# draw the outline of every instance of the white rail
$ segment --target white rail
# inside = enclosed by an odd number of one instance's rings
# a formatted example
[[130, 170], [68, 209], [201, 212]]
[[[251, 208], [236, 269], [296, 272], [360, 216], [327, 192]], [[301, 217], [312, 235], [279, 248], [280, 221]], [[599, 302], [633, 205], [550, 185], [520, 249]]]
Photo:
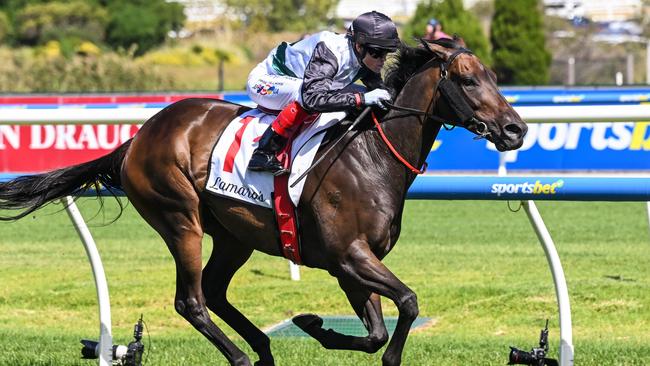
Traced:
[[[92, 108], [66, 107], [64, 108], [38, 109], [0, 108], [0, 123], [23, 124], [39, 123], [44, 124], [73, 124], [78, 123], [95, 124], [125, 122], [142, 123], [161, 110], [160, 108], [139, 108], [135, 107], [103, 108]], [[619, 105], [578, 105], [556, 106], [518, 106], [514, 107], [525, 122], [532, 123], [586, 122], [627, 122], [650, 121], [650, 104], [628, 105]]]

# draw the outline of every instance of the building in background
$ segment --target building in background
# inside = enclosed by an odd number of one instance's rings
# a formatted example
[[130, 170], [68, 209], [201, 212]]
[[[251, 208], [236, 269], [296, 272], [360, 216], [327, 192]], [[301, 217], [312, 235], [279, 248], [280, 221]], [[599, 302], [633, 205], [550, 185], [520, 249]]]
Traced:
[[559, 16], [567, 19], [582, 18], [586, 18], [593, 22], [616, 22], [625, 21], [637, 18], [642, 14], [643, 6], [642, 0], [544, 0], [545, 13], [548, 15]]

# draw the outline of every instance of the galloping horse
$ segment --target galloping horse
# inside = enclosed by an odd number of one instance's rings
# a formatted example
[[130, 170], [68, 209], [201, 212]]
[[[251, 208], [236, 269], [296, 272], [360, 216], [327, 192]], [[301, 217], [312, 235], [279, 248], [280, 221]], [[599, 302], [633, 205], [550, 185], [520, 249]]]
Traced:
[[[139, 213], [163, 238], [175, 260], [177, 275], [175, 301], [175, 310], [216, 346], [232, 365], [251, 365], [251, 361], [211, 320], [208, 309], [215, 313], [245, 339], [259, 357], [258, 366], [274, 365], [269, 338], [227, 301], [226, 292], [233, 275], [256, 250], [275, 256], [283, 255], [272, 210], [209, 194], [205, 191], [211, 149], [229, 122], [250, 108], [218, 100], [204, 99], [186, 99], [168, 106], [148, 120], [134, 137], [111, 153], [93, 161], [37, 175], [20, 177], [0, 185], [0, 209], [23, 209], [19, 214], [0, 219], [15, 220], [56, 199], [102, 185], [110, 190], [122, 189]], [[366, 337], [353, 337], [322, 328], [322, 319], [315, 315], [299, 315], [293, 321], [326, 348], [376, 352], [388, 342], [388, 333], [383, 320], [380, 297], [386, 297], [395, 303], [399, 313], [396, 329], [382, 358], [383, 365], [399, 365], [410, 327], [418, 314], [416, 295], [381, 262], [398, 241], [406, 193], [416, 174], [393, 155], [370, 120], [373, 114], [342, 140], [308, 176], [298, 207], [303, 263], [307, 266], [326, 270], [336, 278], [354, 310], [368, 330]], [[499, 92], [494, 75], [469, 51], [452, 42], [436, 41], [415, 47], [401, 46], [386, 74], [386, 84], [396, 97], [389, 111], [380, 115], [385, 134], [406, 161], [417, 167], [422, 166], [443, 123], [459, 125], [493, 142], [500, 152], [521, 147], [527, 127]], [[204, 233], [213, 237], [214, 246], [210, 259], [202, 270], [201, 246]], [[327, 149], [328, 143], [320, 148], [317, 158]]]

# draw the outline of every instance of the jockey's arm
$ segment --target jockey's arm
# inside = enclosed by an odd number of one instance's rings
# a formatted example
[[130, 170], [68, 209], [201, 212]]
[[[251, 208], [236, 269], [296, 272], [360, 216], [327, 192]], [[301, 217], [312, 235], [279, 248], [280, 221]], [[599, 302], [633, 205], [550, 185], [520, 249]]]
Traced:
[[360, 107], [363, 102], [363, 97], [360, 93], [346, 92], [339, 90], [332, 90], [331, 86], [339, 68], [337, 59], [330, 49], [326, 46], [324, 42], [317, 43], [317, 45], [304, 73], [302, 88], [301, 90], [303, 107], [310, 112], [326, 112], [343, 110]]

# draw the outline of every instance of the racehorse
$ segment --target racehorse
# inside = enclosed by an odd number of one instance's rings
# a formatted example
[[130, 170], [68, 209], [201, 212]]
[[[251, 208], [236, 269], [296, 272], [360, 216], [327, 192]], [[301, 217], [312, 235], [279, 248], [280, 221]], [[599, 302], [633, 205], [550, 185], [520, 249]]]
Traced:
[[[451, 41], [422, 42], [418, 47], [401, 46], [385, 74], [386, 84], [395, 97], [387, 112], [366, 115], [364, 121], [333, 148], [308, 176], [298, 206], [303, 265], [326, 270], [337, 279], [352, 307], [368, 330], [366, 337], [348, 336], [322, 327], [322, 318], [312, 314], [296, 316], [293, 321], [326, 348], [377, 352], [390, 340], [383, 319], [380, 297], [386, 297], [396, 304], [399, 315], [394, 333], [382, 357], [382, 365], [399, 365], [410, 327], [419, 312], [415, 293], [395, 276], [381, 261], [394, 247], [398, 239], [407, 190], [415, 178], [417, 169], [407, 168], [402, 161], [418, 167], [422, 166], [443, 123], [460, 126], [491, 141], [500, 152], [521, 147], [527, 127], [498, 90], [494, 74], [472, 53]], [[226, 291], [233, 276], [255, 250], [274, 256], [282, 256], [273, 210], [214, 195], [205, 190], [212, 147], [230, 121], [250, 108], [218, 100], [193, 98], [171, 104], [149, 119], [134, 137], [109, 154], [96, 160], [42, 174], [20, 177], [0, 185], [0, 209], [22, 209], [21, 213], [1, 218], [15, 221], [53, 200], [102, 186], [111, 191], [122, 189], [137, 211], [163, 238], [176, 262], [175, 310], [218, 348], [232, 365], [251, 365], [250, 358], [230, 340], [210, 318], [208, 308], [235, 330], [258, 355], [257, 366], [274, 365], [269, 338], [227, 300]], [[202, 270], [201, 245], [204, 234], [210, 235], [214, 242], [212, 254]], [[371, 119], [380, 119], [384, 134], [402, 158], [398, 159], [380, 136], [379, 128], [373, 126]], [[332, 140], [320, 147], [317, 158], [325, 152]]]

